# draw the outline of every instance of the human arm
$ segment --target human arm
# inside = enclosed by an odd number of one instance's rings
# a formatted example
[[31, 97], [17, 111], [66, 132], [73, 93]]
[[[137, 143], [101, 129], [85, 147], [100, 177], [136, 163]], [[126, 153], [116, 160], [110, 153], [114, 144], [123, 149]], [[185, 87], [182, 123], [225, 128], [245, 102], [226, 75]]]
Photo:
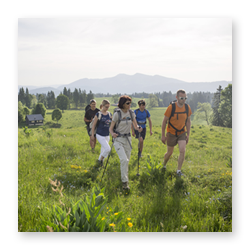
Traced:
[[149, 125], [150, 131], [150, 135], [152, 135], [152, 122], [150, 117], [148, 117]]
[[[135, 118], [132, 122], [133, 125], [135, 130], [138, 130], [136, 131], [141, 132], [143, 130], [142, 127], [138, 126], [136, 119]], [[131, 125], [131, 127], [132, 127], [132, 126]]]
[[91, 119], [93, 120], [94, 119], [93, 125], [91, 131], [91, 139], [94, 140], [94, 133], [98, 118], [95, 116], [95, 117]]
[[191, 116], [189, 116], [187, 120], [186, 126], [187, 130], [186, 143], [187, 144], [188, 144], [190, 132], [191, 124]]
[[169, 117], [168, 117], [164, 115], [164, 118], [162, 124], [162, 134], [161, 139], [164, 144], [165, 144], [166, 140], [165, 132], [167, 123], [169, 121]]

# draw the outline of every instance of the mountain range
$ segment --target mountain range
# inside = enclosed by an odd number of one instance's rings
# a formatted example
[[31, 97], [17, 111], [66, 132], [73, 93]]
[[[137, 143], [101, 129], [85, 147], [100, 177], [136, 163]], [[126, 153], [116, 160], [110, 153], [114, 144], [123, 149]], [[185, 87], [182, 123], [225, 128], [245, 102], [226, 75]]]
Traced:
[[200, 82], [187, 82], [180, 80], [172, 78], [165, 77], [158, 75], [153, 76], [137, 73], [133, 75], [119, 74], [113, 77], [100, 79], [92, 79], [86, 78], [80, 79], [66, 85], [62, 85], [57, 87], [46, 87], [24, 86], [18, 85], [18, 91], [22, 86], [24, 89], [28, 88], [30, 94], [47, 94], [49, 90], [54, 92], [56, 96], [62, 92], [65, 87], [73, 92], [75, 88], [85, 90], [88, 94], [90, 90], [94, 93], [105, 93], [114, 94], [119, 93], [124, 94], [124, 93], [128, 94], [144, 92], [149, 93], [163, 92], [163, 91], [175, 93], [179, 89], [185, 89], [187, 93], [190, 92], [192, 93], [196, 91], [207, 92], [215, 93], [220, 84], [223, 89], [228, 86], [228, 84], [233, 82], [232, 81], [228, 81]]

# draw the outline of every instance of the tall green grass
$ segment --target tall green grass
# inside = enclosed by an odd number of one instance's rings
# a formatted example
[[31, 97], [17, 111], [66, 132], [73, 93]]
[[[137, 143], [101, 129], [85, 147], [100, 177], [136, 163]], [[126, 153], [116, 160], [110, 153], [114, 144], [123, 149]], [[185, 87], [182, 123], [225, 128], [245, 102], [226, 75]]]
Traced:
[[[31, 134], [27, 136], [21, 126], [18, 130], [18, 231], [41, 231], [43, 227], [43, 218], [50, 218], [52, 211], [52, 206], [61, 206], [57, 195], [52, 190], [49, 179], [60, 181], [64, 187], [63, 191], [67, 201], [76, 202], [92, 194], [92, 188], [96, 185], [101, 188], [106, 187], [104, 192], [107, 199], [107, 207], [100, 216], [112, 218], [114, 211], [122, 212], [123, 216], [121, 223], [127, 227], [107, 225], [105, 230], [112, 231], [157, 232], [175, 232], [190, 231], [205, 232], [232, 231], [232, 166], [230, 162], [232, 155], [232, 129], [203, 125], [192, 125], [190, 139], [186, 149], [185, 159], [182, 170], [186, 177], [178, 179], [176, 175], [177, 163], [179, 152], [177, 146], [167, 165], [166, 172], [161, 169], [166, 147], [161, 141], [161, 124], [165, 108], [155, 108], [150, 110], [153, 127], [153, 136], [147, 134], [144, 146], [143, 156], [140, 162], [140, 177], [136, 176], [138, 167], [137, 152], [137, 140], [132, 138], [132, 151], [129, 166], [130, 194], [123, 193], [121, 186], [119, 159], [113, 148], [102, 182], [100, 182], [104, 170], [99, 172], [94, 169], [100, 150], [100, 146], [97, 142], [95, 153], [91, 152], [89, 141], [84, 122], [84, 111], [76, 110], [64, 111], [62, 119], [58, 122], [62, 125], [58, 128], [53, 128], [56, 123], [51, 120], [50, 110], [47, 111], [44, 127], [30, 127]], [[148, 172], [148, 163], [155, 171]]]

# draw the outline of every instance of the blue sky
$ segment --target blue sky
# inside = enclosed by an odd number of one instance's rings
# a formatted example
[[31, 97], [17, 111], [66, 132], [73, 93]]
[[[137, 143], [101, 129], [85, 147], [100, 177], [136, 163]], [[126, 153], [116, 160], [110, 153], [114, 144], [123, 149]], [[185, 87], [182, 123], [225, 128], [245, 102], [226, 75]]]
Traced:
[[185, 81], [194, 82], [203, 81], [232, 80], [232, 18], [167, 18], [125, 17], [121, 18], [115, 17], [89, 17], [87, 18], [19, 18], [18, 23], [18, 85], [50, 86], [67, 84], [82, 78], [100, 78], [111, 77], [121, 73], [132, 75], [136, 73], [151, 75], [160, 75]]

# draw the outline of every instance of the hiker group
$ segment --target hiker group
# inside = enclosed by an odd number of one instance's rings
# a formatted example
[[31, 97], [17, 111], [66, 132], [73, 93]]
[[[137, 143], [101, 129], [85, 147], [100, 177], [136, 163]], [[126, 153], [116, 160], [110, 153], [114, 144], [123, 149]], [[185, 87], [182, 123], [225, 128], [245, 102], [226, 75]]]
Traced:
[[[138, 103], [139, 108], [133, 111], [131, 109], [132, 98], [127, 95], [123, 95], [119, 97], [118, 108], [115, 108], [113, 116], [108, 110], [110, 107], [110, 102], [107, 100], [103, 100], [99, 110], [96, 106], [96, 101], [92, 99], [86, 109], [84, 120], [87, 126], [87, 131], [90, 138], [90, 145], [93, 153], [96, 143], [96, 138], [101, 145], [101, 151], [98, 160], [98, 168], [103, 167], [104, 158], [107, 158], [106, 167], [112, 149], [109, 145], [110, 135], [111, 134], [113, 142], [112, 147], [114, 146], [120, 160], [121, 178], [123, 190], [129, 190], [128, 168], [132, 147], [131, 134], [137, 138], [138, 138], [138, 171], [137, 175], [139, 175], [139, 160], [142, 156], [143, 146], [146, 135], [146, 123], [149, 122], [150, 136], [152, 135], [152, 123], [149, 111], [145, 108], [146, 106], [145, 100], [139, 100]], [[172, 154], [175, 146], [178, 144], [180, 153], [178, 160], [177, 175], [182, 176], [184, 175], [181, 170], [185, 155], [186, 144], [188, 143], [189, 139], [191, 123], [191, 116], [192, 112], [190, 106], [185, 103], [187, 96], [185, 90], [181, 89], [177, 91], [176, 100], [170, 103], [164, 114], [162, 125], [162, 133], [161, 140], [165, 145], [167, 142], [167, 151], [164, 156], [163, 166], [163, 170], [166, 170], [166, 165]], [[167, 127], [167, 134], [166, 131], [166, 125]]]

